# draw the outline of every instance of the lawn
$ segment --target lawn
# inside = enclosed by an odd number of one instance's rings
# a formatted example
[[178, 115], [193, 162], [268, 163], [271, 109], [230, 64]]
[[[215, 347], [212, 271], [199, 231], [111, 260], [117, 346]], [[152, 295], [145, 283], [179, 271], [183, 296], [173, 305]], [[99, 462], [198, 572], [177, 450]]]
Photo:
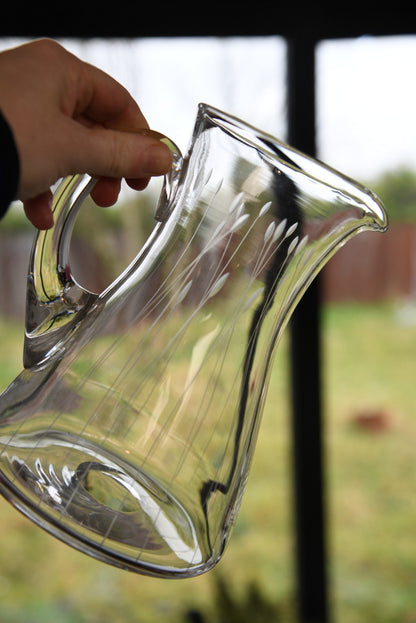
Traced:
[[[325, 437], [328, 516], [329, 571], [333, 618], [336, 623], [409, 623], [416, 622], [416, 542], [413, 538], [416, 513], [413, 467], [416, 437], [414, 356], [416, 352], [416, 308], [393, 305], [356, 305], [326, 306], [323, 315]], [[120, 571], [86, 557], [42, 532], [4, 501], [0, 499], [0, 623], [122, 623], [152, 623], [156, 622], [183, 623], [193, 620], [188, 611], [205, 611], [204, 623], [296, 622], [292, 610], [294, 591], [289, 408], [287, 396], [287, 336], [279, 347], [253, 465], [241, 511], [222, 561], [213, 572], [192, 580], [158, 580]], [[3, 389], [14, 377], [21, 367], [22, 324], [3, 320], [0, 324], [0, 384]], [[226, 601], [235, 618], [222, 615]]]

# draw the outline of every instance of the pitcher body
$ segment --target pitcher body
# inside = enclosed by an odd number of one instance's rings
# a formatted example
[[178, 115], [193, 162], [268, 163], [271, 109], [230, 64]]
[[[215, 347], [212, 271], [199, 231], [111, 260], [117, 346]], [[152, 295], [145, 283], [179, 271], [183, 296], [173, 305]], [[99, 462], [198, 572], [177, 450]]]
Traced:
[[4, 496], [39, 525], [71, 545], [99, 559], [124, 568], [167, 577], [193, 576], [209, 569], [220, 559], [244, 491], [277, 342], [296, 304], [315, 275], [337, 249], [360, 230], [385, 230], [387, 218], [379, 201], [368, 190], [245, 123], [207, 105], [200, 105], [191, 145], [184, 159], [179, 157], [163, 191], [156, 213], [158, 221], [149, 239], [123, 274], [101, 294], [91, 293], [72, 277], [68, 259], [69, 240], [75, 215], [93, 183], [87, 176], [64, 179], [55, 196], [56, 227], [40, 234], [35, 244], [29, 272], [24, 371], [0, 396], [0, 488]]

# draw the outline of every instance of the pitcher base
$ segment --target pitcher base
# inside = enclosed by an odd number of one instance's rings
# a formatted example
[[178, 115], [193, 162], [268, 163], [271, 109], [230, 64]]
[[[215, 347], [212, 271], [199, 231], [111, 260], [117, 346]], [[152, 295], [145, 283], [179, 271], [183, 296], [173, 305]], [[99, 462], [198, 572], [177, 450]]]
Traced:
[[214, 565], [204, 560], [198, 539], [198, 532], [188, 512], [168, 491], [145, 473], [103, 449], [67, 434], [50, 434], [16, 435], [9, 439], [0, 438], [3, 448], [1, 457], [2, 471], [0, 486], [8, 499], [34, 521], [63, 540], [83, 551], [118, 566], [157, 575], [171, 576], [184, 575], [197, 575]]

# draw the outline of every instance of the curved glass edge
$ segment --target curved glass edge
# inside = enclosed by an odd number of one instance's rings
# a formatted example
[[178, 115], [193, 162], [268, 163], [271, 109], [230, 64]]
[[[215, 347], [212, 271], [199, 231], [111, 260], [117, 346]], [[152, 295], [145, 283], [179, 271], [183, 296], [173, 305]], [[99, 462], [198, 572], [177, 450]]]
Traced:
[[359, 182], [345, 175], [327, 164], [300, 151], [275, 137], [232, 115], [205, 103], [199, 103], [198, 108], [198, 116], [201, 123], [219, 127], [230, 135], [260, 151], [273, 160], [282, 160], [285, 166], [298, 171], [320, 182], [349, 195], [357, 201], [368, 219], [367, 228], [385, 232], [388, 227], [388, 215], [382, 202], [373, 191]]
[[102, 544], [92, 542], [73, 530], [68, 526], [62, 524], [49, 513], [44, 511], [39, 504], [32, 504], [28, 498], [24, 497], [18, 489], [1, 472], [0, 477], [0, 494], [18, 511], [47, 533], [80, 552], [102, 562], [118, 568], [157, 578], [176, 579], [196, 577], [210, 571], [218, 562], [221, 556], [213, 557], [194, 566], [182, 567], [162, 566], [128, 557], [109, 548]]

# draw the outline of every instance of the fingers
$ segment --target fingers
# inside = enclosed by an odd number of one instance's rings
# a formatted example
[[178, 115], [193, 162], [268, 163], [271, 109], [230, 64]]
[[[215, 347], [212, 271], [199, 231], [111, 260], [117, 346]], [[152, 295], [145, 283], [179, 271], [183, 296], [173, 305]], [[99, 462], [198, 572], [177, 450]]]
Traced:
[[84, 141], [87, 133], [90, 141], [88, 150], [81, 150], [88, 162], [84, 162], [83, 168], [96, 177], [101, 176], [91, 194], [97, 205], [106, 206], [114, 204], [117, 199], [120, 188], [119, 177], [127, 178], [128, 185], [136, 190], [143, 190], [147, 185], [151, 176], [164, 174], [170, 169], [172, 162], [171, 152], [159, 143], [159, 138], [150, 135], [151, 141], [143, 140], [142, 133], [148, 129], [148, 125], [138, 105], [124, 88], [111, 77], [95, 67], [84, 64], [82, 75], [84, 82], [78, 81], [78, 98], [75, 113], [71, 116], [83, 125]]
[[[101, 207], [108, 207], [115, 204], [119, 195], [121, 187], [121, 182], [119, 179], [111, 178], [99, 178], [97, 181], [90, 194], [94, 202]], [[132, 180], [126, 180], [127, 184], [134, 190], [139, 191], [144, 190], [147, 186], [149, 182], [149, 178], [142, 178], [144, 179]]]
[[[82, 148], [76, 150], [77, 162], [68, 170], [79, 171], [86, 171], [98, 179], [91, 193], [92, 198], [99, 206], [106, 207], [112, 205], [116, 202], [120, 191], [121, 178], [125, 177], [129, 186], [137, 190], [142, 190], [146, 187], [151, 176], [167, 173], [172, 165], [172, 156], [168, 147], [162, 143], [150, 137], [131, 133], [95, 128], [91, 129], [83, 128], [85, 135], [82, 140]], [[32, 198], [27, 198], [23, 201], [25, 213], [28, 219], [37, 229], [46, 230], [53, 226], [53, 215], [51, 209], [52, 196], [50, 190], [39, 194]]]
[[94, 202], [101, 207], [108, 207], [115, 204], [119, 195], [121, 186], [121, 180], [113, 178], [100, 178], [96, 183], [90, 194]]
[[47, 229], [53, 225], [50, 188], [58, 179], [71, 174], [86, 173], [99, 179], [92, 193], [94, 200], [101, 206], [112, 205], [118, 198], [121, 178], [126, 178], [129, 185], [138, 190], [145, 188], [151, 176], [166, 174], [172, 166], [172, 157], [169, 148], [153, 137], [139, 134], [149, 127], [138, 105], [124, 87], [100, 69], [83, 62], [56, 43], [44, 40], [22, 46], [2, 57], [0, 77], [9, 86], [1, 91], [1, 105], [14, 133], [21, 164], [19, 185], [17, 197], [23, 201], [26, 216], [38, 229]]
[[50, 229], [53, 225], [53, 215], [51, 207], [52, 205], [52, 192], [49, 190], [34, 198], [28, 199], [23, 202], [24, 210], [27, 218], [37, 229], [42, 230]]
[[[52, 194], [50, 190], [33, 198], [25, 200], [23, 203], [24, 210], [27, 218], [37, 229], [42, 230], [50, 229], [54, 223], [52, 208]], [[108, 207], [115, 204], [118, 198], [121, 187], [121, 180], [113, 178], [100, 178], [97, 181], [90, 194], [94, 202], [101, 207]], [[143, 190], [148, 184], [149, 179], [135, 180], [128, 183], [136, 190]]]
[[147, 186], [150, 180], [149, 178], [143, 178], [141, 179], [126, 179], [126, 181], [129, 187], [133, 189], [133, 190], [140, 191], [144, 190]]

